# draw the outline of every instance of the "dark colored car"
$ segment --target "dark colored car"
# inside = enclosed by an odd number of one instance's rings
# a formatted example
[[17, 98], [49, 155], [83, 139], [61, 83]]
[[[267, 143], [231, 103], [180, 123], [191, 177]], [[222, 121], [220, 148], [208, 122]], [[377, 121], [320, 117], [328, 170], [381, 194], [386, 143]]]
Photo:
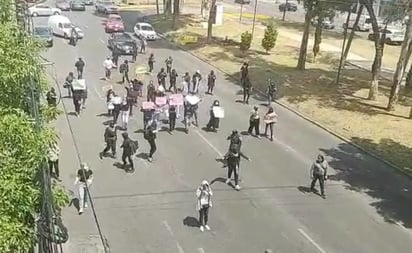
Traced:
[[73, 1], [70, 3], [70, 7], [72, 11], [86, 11], [86, 6], [84, 1], [80, 0], [75, 0], [77, 1]]
[[279, 5], [279, 11], [283, 12], [285, 11], [289, 11], [296, 12], [298, 7], [297, 6], [295, 3], [291, 3], [290, 2], [286, 3], [283, 3]]
[[35, 27], [33, 33], [34, 37], [35, 37], [46, 43], [46, 44], [48, 47], [52, 47], [53, 45], [53, 35], [51, 30], [49, 27], [39, 26], [40, 27]]
[[108, 41], [108, 45], [109, 49], [113, 51], [113, 50], [117, 49], [121, 55], [130, 55], [133, 53], [133, 49], [138, 46], [135, 40], [130, 34], [126, 33], [113, 33], [110, 37]]
[[250, 4], [250, 0], [235, 0], [234, 2], [238, 4]]

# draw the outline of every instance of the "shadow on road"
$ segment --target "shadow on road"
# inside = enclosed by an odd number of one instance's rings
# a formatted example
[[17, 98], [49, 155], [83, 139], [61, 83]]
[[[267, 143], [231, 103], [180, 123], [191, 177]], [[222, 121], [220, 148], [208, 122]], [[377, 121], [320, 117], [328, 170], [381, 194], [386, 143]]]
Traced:
[[183, 219], [183, 223], [185, 226], [194, 227], [200, 227], [200, 224], [197, 218], [189, 216], [188, 216]]

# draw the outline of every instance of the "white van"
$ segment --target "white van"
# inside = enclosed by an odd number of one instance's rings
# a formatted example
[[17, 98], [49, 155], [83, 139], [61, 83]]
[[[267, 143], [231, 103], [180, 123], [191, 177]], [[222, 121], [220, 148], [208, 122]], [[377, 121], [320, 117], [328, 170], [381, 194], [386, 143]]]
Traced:
[[59, 36], [66, 38], [70, 37], [71, 36], [71, 32], [72, 26], [71, 21], [67, 17], [59, 15], [53, 15], [55, 16], [50, 16], [48, 20], [48, 25], [54, 35]]

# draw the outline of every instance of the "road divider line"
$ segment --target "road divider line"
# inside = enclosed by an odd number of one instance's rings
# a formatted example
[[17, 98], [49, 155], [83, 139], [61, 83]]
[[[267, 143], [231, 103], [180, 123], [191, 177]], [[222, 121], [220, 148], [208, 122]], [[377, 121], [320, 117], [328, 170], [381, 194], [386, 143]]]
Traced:
[[179, 253], [185, 253], [182, 247], [177, 240], [176, 242], [175, 240], [176, 246], [177, 248]]
[[185, 253], [185, 250], [184, 252], [183, 248], [178, 241], [174, 239], [174, 233], [168, 222], [165, 220], [164, 219], [163, 224], [164, 226], [174, 240], [175, 243], [178, 251], [180, 253]]
[[318, 252], [325, 253], [327, 252], [325, 251], [310, 237], [303, 229], [299, 228], [298, 230], [312, 245], [320, 251]]
[[205, 253], [204, 249], [202, 248], [198, 248], [198, 252], [201, 253]]
[[223, 157], [224, 156], [210, 141], [203, 135], [197, 130], [194, 131], [210, 146], [220, 157]]

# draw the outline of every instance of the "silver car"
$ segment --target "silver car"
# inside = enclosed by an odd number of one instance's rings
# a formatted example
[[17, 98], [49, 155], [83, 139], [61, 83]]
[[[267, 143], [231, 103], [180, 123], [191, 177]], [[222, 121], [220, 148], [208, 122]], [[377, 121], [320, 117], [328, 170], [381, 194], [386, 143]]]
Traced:
[[68, 1], [60, 0], [61, 1], [57, 1], [55, 5], [55, 7], [63, 11], [70, 11], [70, 3]]

